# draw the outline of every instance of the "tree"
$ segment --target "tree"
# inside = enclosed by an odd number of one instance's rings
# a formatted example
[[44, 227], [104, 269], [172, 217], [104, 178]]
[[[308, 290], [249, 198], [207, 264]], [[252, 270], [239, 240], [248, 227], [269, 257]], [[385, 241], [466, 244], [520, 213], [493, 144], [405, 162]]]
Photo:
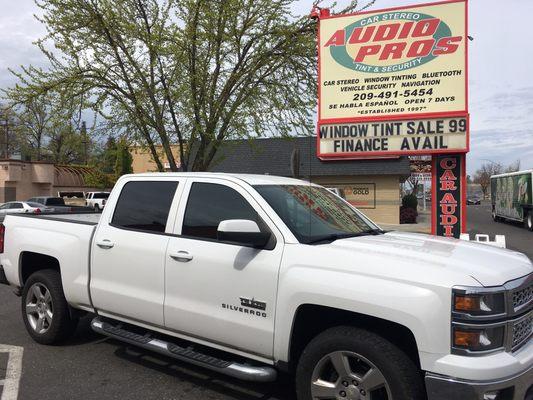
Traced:
[[121, 139], [117, 144], [116, 156], [115, 173], [116, 177], [118, 178], [123, 175], [133, 173], [132, 162], [133, 160], [127, 144], [125, 140]]
[[490, 189], [490, 176], [498, 174], [504, 170], [501, 164], [492, 162], [485, 163], [475, 172], [473, 182], [480, 185], [484, 198], [487, 198], [489, 187]]
[[[122, 0], [107, 1], [87, 0], [42, 0], [37, 2], [43, 13], [39, 20], [46, 26], [48, 35], [37, 43], [50, 62], [50, 69], [44, 70], [30, 66], [15, 74], [20, 80], [19, 88], [28, 99], [51, 90], [85, 96], [110, 124], [128, 127], [137, 142], [148, 148], [160, 171], [164, 168], [156, 147], [161, 145], [171, 170], [177, 170], [180, 162], [183, 170], [206, 170], [220, 145], [226, 139], [258, 137], [269, 132], [281, 135], [300, 133], [310, 134], [313, 130], [313, 114], [316, 103], [316, 25], [307, 15], [295, 18], [291, 16], [291, 6], [295, 0]], [[171, 150], [171, 143], [179, 144], [181, 160], [176, 160]], [[343, 12], [354, 11], [358, 3], [354, 1]], [[48, 42], [53, 42], [56, 50], [45, 48]]]
[[519, 158], [517, 160], [510, 164], [505, 168], [505, 172], [516, 172], [520, 170], [521, 163]]

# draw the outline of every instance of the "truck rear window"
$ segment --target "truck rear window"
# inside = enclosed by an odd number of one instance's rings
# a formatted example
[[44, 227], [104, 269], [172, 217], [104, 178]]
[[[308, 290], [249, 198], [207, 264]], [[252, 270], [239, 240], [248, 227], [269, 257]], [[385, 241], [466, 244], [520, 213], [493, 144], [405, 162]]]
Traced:
[[164, 181], [133, 181], [127, 183], [123, 188], [116, 206], [112, 220], [112, 225], [120, 228], [133, 229], [164, 233], [170, 209], [177, 188], [178, 182]]

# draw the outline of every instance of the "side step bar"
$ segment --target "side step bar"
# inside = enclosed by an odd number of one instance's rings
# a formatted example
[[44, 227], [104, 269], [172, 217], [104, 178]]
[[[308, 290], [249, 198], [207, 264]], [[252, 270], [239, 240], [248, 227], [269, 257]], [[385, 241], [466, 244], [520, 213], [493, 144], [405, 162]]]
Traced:
[[175, 344], [151, 337], [149, 334], [143, 335], [126, 330], [109, 322], [104, 321], [99, 317], [95, 317], [91, 323], [91, 328], [96, 332], [139, 347], [156, 352], [163, 355], [209, 369], [229, 376], [248, 381], [261, 382], [270, 382], [276, 380], [277, 376], [277, 372], [274, 368], [266, 366], [252, 366], [219, 359]]

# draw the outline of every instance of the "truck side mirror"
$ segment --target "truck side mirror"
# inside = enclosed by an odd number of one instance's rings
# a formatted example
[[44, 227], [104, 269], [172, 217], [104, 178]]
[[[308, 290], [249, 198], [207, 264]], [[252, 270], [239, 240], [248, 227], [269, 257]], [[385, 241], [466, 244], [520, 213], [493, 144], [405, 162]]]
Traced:
[[221, 241], [232, 242], [239, 244], [256, 248], [265, 248], [269, 241], [271, 236], [271, 232], [262, 232], [256, 222], [251, 220], [236, 219], [232, 220], [225, 220], [220, 222], [217, 231], [217, 239]]

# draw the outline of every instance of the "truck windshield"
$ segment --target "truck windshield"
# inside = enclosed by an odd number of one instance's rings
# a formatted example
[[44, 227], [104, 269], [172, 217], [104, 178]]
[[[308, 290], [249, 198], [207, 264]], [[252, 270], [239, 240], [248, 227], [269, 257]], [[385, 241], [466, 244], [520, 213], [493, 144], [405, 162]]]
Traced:
[[253, 186], [269, 204], [301, 243], [309, 244], [331, 242], [338, 239], [350, 237], [382, 233], [379, 228], [361, 215], [334, 194], [322, 187], [303, 185], [257, 185]]

